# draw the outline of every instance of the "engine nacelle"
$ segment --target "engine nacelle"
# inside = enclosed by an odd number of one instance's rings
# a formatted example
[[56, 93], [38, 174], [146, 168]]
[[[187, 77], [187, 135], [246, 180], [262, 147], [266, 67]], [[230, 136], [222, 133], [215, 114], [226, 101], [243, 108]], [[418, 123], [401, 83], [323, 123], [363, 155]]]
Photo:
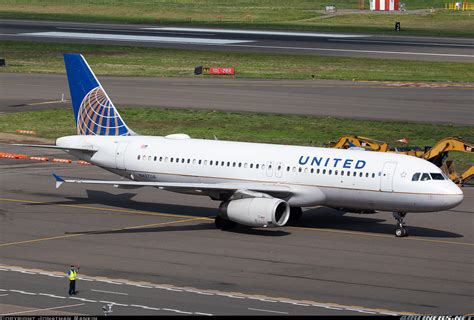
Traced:
[[280, 199], [274, 198], [243, 198], [245, 199], [240, 199], [223, 202], [220, 206], [220, 214], [222, 218], [244, 225], [254, 227], [280, 227], [285, 225], [289, 219], [290, 211], [290, 207], [288, 203]]

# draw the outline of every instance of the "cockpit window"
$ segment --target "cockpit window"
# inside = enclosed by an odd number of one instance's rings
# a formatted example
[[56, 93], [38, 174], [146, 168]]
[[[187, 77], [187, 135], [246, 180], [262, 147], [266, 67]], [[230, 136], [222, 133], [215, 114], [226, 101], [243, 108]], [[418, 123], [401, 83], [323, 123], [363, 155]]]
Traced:
[[412, 178], [412, 181], [418, 181], [421, 173], [415, 173]]
[[432, 179], [435, 180], [445, 180], [444, 176], [440, 173], [430, 173]]
[[431, 180], [430, 175], [427, 173], [423, 173], [421, 179], [421, 181], [424, 181]]

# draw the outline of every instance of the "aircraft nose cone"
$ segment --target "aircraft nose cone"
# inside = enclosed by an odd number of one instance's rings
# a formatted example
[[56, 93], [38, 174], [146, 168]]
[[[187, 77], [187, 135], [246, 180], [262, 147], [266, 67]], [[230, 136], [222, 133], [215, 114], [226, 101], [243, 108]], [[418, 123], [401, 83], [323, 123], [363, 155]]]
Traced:
[[451, 208], [453, 208], [457, 206], [462, 203], [464, 196], [462, 193], [461, 194], [449, 195], [446, 200], [447, 205]]
[[450, 187], [448, 192], [445, 197], [445, 204], [451, 208], [455, 207], [462, 203], [463, 199], [464, 199], [464, 195], [462, 191], [458, 186], [453, 183]]

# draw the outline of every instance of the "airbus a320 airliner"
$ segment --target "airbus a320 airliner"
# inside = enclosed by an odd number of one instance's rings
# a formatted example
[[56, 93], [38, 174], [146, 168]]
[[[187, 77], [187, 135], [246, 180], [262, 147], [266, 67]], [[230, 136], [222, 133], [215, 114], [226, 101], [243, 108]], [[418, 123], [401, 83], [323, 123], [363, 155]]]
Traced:
[[377, 210], [392, 211], [397, 223], [394, 235], [401, 237], [408, 235], [404, 220], [407, 212], [430, 212], [451, 209], [463, 201], [463, 193], [439, 168], [427, 161], [415, 157], [391, 153], [255, 143], [194, 139], [185, 134], [173, 134], [166, 136], [143, 136], [132, 131], [125, 123], [86, 61], [81, 54], [67, 53], [64, 58], [77, 128], [77, 135], [58, 138], [55, 146], [29, 145], [35, 147], [44, 147], [64, 150], [76, 157], [128, 179], [115, 181], [64, 179], [54, 174], [57, 188], [64, 183], [74, 183], [108, 185], [125, 188], [151, 187], [180, 193], [204, 195], [221, 202], [214, 224], [221, 229], [230, 229], [240, 224], [252, 227], [282, 227], [291, 219], [296, 220], [302, 215], [302, 207], [325, 206], [351, 212], [368, 213]]

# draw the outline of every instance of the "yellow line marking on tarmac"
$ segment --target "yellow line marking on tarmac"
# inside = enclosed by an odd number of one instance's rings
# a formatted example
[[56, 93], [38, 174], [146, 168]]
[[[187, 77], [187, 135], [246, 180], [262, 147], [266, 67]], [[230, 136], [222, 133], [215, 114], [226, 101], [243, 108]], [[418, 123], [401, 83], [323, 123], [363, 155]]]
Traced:
[[[362, 235], [372, 237], [377, 237], [389, 239], [394, 239], [394, 236], [385, 235], [379, 234], [374, 234], [365, 232], [353, 231], [348, 231], [331, 229], [313, 228], [303, 227], [299, 227], [287, 226], [291, 229], [296, 229], [308, 231], [319, 231], [331, 233], [347, 234], [352, 235]], [[450, 241], [439, 240], [423, 238], [405, 237], [397, 240], [407, 240], [427, 242], [439, 243], [459, 245], [474, 246], [474, 243], [470, 243]]]
[[42, 204], [55, 206], [77, 208], [84, 209], [88, 209], [100, 211], [105, 211], [136, 214], [148, 215], [177, 218], [189, 218], [207, 220], [214, 220], [209, 217], [199, 217], [187, 215], [170, 214], [155, 212], [136, 210], [119, 209], [111, 208], [105, 208], [92, 206], [80, 205], [56, 204], [48, 202], [35, 201], [29, 200], [14, 199], [4, 198], [0, 198], [0, 201], [9, 202], [25, 203], [36, 204]]
[[[48, 202], [4, 198], [0, 198], [0, 201], [9, 202], [43, 204], [64, 207], [68, 207], [101, 211], [106, 211], [126, 213], [157, 216], [179, 218], [189, 218], [189, 220], [182, 220], [183, 222], [195, 220], [213, 220], [213, 217], [198, 217], [186, 215], [180, 215], [160, 213], [151, 212], [147, 211], [105, 208], [90, 206], [59, 204], [52, 204]], [[319, 231], [323, 232], [344, 234], [374, 237], [379, 237], [389, 239], [393, 239], [393, 236], [354, 231], [349, 231], [330, 229], [299, 227], [288, 226], [284, 228], [297, 229], [308, 231]], [[422, 238], [406, 237], [398, 240], [408, 240], [426, 242], [439, 243], [469, 246], [474, 246], [474, 243], [470, 243], [439, 240]], [[70, 236], [76, 236], [74, 235], [68, 235], [64, 236], [52, 237], [52, 239], [57, 238], [64, 238]], [[38, 241], [42, 241], [42, 239], [38, 239]], [[48, 241], [48, 238], [43, 239]], [[142, 227], [141, 225], [136, 228]], [[3, 246], [1, 243], [0, 247]]]
[[193, 218], [191, 219], [187, 219], [165, 222], [157, 223], [141, 225], [115, 229], [107, 230], [78, 233], [59, 236], [49, 237], [22, 241], [6, 243], [0, 244], [0, 247], [4, 247], [9, 246], [21, 244], [32, 243], [51, 240], [68, 238], [73, 237], [84, 235], [95, 234], [99, 234], [102, 232], [110, 232], [126, 230], [138, 229], [146, 227], [162, 226], [163, 225], [173, 224], [198, 220], [203, 220], [200, 218]]
[[78, 306], [84, 305], [84, 303], [80, 303], [82, 304], [66, 305], [67, 306], [51, 307], [53, 308], [35, 309], [31, 310], [16, 312], [12, 313], [2, 314], [2, 316], [11, 315], [23, 314], [28, 313], [40, 311], [47, 311], [52, 310], [61, 309]]

